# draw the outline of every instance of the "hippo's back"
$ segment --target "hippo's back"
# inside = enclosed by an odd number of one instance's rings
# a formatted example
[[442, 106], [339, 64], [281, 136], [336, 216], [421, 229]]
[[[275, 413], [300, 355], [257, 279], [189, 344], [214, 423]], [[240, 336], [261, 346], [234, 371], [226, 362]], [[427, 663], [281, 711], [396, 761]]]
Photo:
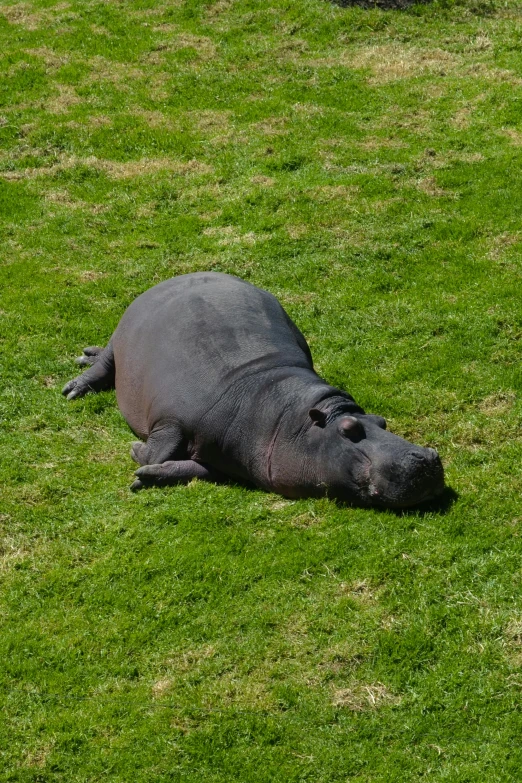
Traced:
[[119, 407], [133, 430], [143, 438], [158, 421], [174, 416], [187, 430], [194, 428], [203, 415], [209, 411], [238, 380], [266, 369], [283, 366], [312, 368], [311, 357], [304, 338], [273, 295], [233, 276], [218, 273], [204, 272], [175, 277], [147, 290], [132, 303], [124, 314], [113, 336], [116, 371], [116, 390]]

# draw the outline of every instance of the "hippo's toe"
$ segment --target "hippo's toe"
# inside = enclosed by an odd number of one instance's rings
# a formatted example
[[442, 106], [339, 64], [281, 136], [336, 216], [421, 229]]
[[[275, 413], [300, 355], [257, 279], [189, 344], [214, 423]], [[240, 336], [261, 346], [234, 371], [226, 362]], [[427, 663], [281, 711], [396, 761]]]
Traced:
[[82, 389], [78, 386], [76, 379], [73, 379], [64, 386], [62, 390], [62, 394], [67, 397], [68, 400], [72, 400], [83, 395]]
[[147, 464], [146, 453], [146, 444], [140, 441], [134, 441], [131, 447], [130, 455], [134, 462], [135, 462], [139, 465], [143, 465]]

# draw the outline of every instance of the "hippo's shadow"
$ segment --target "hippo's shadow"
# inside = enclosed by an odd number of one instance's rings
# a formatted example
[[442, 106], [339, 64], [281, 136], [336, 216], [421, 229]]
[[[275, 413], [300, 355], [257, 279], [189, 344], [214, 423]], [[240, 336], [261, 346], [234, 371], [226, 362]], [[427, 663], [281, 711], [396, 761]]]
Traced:
[[[420, 517], [435, 513], [439, 515], [447, 514], [460, 495], [451, 487], [445, 486], [441, 494], [437, 497], [433, 499], [408, 508], [392, 508], [375, 506], [367, 507], [334, 498], [327, 498], [340, 509], [359, 508], [363, 508], [372, 509], [383, 512], [390, 512], [400, 517], [409, 516], [413, 516]], [[254, 490], [258, 489], [254, 483], [236, 478], [225, 477], [220, 483], [229, 486], [233, 486], [240, 487], [244, 489]]]
[[420, 4], [424, 5], [429, 4], [432, 0], [329, 0], [333, 4], [345, 8], [354, 6], [358, 6], [367, 9], [372, 9], [377, 8], [383, 10], [393, 10], [400, 11], [405, 10], [415, 4]]
[[396, 509], [389, 509], [398, 516], [424, 516], [435, 513], [441, 515], [447, 514], [460, 495], [452, 488], [446, 486], [443, 491], [438, 497], [410, 508]]
[[[447, 514], [459, 496], [453, 488], [446, 486], [442, 492], [438, 497], [433, 499], [408, 508], [392, 508], [373, 506], [374, 510], [391, 512], [397, 516], [413, 516], [420, 517], [435, 513], [441, 515]], [[332, 499], [339, 508], [361, 508], [355, 504]]]

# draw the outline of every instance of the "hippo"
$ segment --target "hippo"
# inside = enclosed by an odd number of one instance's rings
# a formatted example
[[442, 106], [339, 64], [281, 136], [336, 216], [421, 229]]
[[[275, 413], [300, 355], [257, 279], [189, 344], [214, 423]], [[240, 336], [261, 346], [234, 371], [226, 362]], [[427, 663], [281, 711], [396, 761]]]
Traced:
[[194, 478], [216, 482], [229, 480], [245, 482], [289, 498], [326, 496], [351, 505], [403, 509], [437, 497], [445, 487], [442, 463], [435, 449], [419, 447], [387, 431], [385, 419], [365, 412], [348, 393], [327, 383], [314, 371], [311, 353], [305, 338], [274, 295], [239, 278], [217, 272], [197, 272], [171, 278], [140, 294], [124, 313], [107, 347], [86, 347], [77, 362], [88, 369], [65, 385], [63, 392], [68, 400], [115, 387], [118, 406], [133, 432], [141, 439], [132, 445], [131, 456], [140, 466], [131, 489], [187, 483]]

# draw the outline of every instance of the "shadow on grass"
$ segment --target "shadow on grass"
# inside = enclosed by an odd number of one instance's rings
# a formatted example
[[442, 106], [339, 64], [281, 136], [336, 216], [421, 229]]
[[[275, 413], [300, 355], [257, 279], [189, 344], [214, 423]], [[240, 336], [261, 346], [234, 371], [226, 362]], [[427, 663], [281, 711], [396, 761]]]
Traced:
[[[326, 1], [341, 8], [358, 7], [368, 10], [371, 9], [379, 9], [383, 11], [392, 10], [398, 11], [410, 9], [415, 6], [421, 6], [434, 5], [440, 8], [448, 8], [454, 5], [465, 5], [464, 0], [353, 0], [328, 0]], [[480, 17], [489, 17], [495, 15], [495, 7], [492, 0], [477, 0], [467, 4], [468, 10], [473, 14]]]
[[[391, 512], [397, 516], [423, 516], [435, 513], [441, 515], [447, 514], [453, 504], [459, 497], [458, 493], [450, 487], [446, 486], [441, 494], [436, 498], [408, 508], [394, 508], [374, 506], [362, 506], [358, 504], [333, 498], [328, 499], [340, 509], [355, 508], [372, 508], [379, 511]], [[223, 486], [237, 487], [258, 492], [260, 488], [250, 482], [236, 479], [226, 476], [219, 479], [214, 479], [207, 483]], [[141, 491], [153, 488], [164, 488], [175, 485], [153, 483], [145, 484], [133, 491]], [[292, 500], [284, 496], [280, 496], [285, 500]], [[320, 499], [316, 495], [314, 499]]]
[[404, 509], [390, 509], [398, 516], [407, 516], [411, 515], [418, 516], [423, 516], [435, 513], [442, 515], [447, 514], [460, 495], [456, 492], [453, 488], [446, 486], [441, 494], [436, 498], [413, 507]]
[[408, 508], [393, 508], [382, 506], [362, 506], [352, 503], [335, 499], [330, 499], [340, 508], [371, 508], [378, 511], [389, 512], [401, 517], [406, 516], [423, 516], [435, 513], [442, 515], [446, 514], [450, 509], [459, 496], [457, 492], [450, 487], [446, 486], [443, 491], [438, 497], [433, 499]]
[[402, 10], [410, 7], [414, 5], [425, 5], [431, 3], [433, 0], [328, 0], [333, 4], [344, 8], [356, 6], [366, 9], [377, 8], [383, 10]]

